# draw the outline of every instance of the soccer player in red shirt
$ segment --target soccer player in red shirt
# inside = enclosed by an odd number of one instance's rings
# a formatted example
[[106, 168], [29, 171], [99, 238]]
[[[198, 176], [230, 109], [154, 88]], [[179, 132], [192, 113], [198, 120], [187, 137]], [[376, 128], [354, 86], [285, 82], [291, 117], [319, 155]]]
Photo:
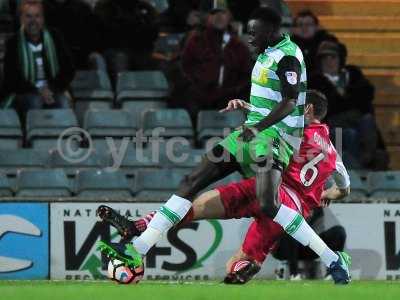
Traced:
[[[281, 235], [285, 231], [294, 238], [305, 246], [309, 246], [321, 259], [326, 265], [335, 282], [339, 284], [346, 284], [350, 282], [349, 270], [350, 258], [346, 253], [333, 252], [304, 220], [315, 207], [320, 206], [324, 202], [341, 198], [349, 194], [350, 186], [349, 176], [340, 158], [330, 140], [328, 127], [320, 122], [327, 113], [327, 101], [323, 95], [315, 91], [308, 91], [307, 95], [305, 115], [309, 125], [305, 128], [303, 141], [299, 152], [292, 160], [285, 172], [279, 190], [279, 198], [281, 205], [279, 211], [284, 210], [284, 214], [279, 214], [272, 220], [263, 213], [257, 200], [256, 193], [257, 185], [254, 177], [214, 189], [199, 196], [194, 202], [192, 208], [180, 224], [194, 220], [209, 219], [226, 219], [248, 217], [255, 217], [251, 225], [239, 253], [234, 256], [228, 264], [228, 275], [225, 282], [230, 283], [244, 283], [251, 279], [259, 270], [262, 263]], [[142, 219], [133, 222], [128, 220], [107, 206], [99, 206], [98, 213], [101, 218], [116, 227], [122, 236], [128, 239], [143, 232], [152, 216], [151, 214]], [[230, 269], [234, 262], [242, 259], [251, 260], [250, 264], [238, 269]], [[324, 186], [331, 174], [335, 180], [336, 186], [324, 191]]]

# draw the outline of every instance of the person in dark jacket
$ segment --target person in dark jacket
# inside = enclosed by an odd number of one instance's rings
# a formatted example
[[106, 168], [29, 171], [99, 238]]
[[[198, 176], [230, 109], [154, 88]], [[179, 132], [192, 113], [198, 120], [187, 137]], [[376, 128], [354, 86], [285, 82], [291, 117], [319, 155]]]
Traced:
[[89, 4], [83, 0], [45, 0], [44, 2], [46, 25], [59, 31], [64, 37], [66, 42], [71, 50], [76, 67], [80, 69], [86, 69], [88, 66], [89, 55], [93, 52], [99, 49], [100, 34], [98, 31], [98, 22]]
[[158, 28], [156, 22], [156, 11], [153, 6], [145, 1], [139, 0], [97, 0], [94, 11], [100, 22], [102, 35], [101, 47], [107, 62], [108, 69], [113, 80], [115, 80], [119, 72], [130, 70], [143, 70], [156, 68], [155, 64], [151, 57], [155, 42], [158, 36]]
[[67, 91], [74, 76], [74, 69], [72, 59], [67, 47], [60, 35], [44, 26], [44, 22], [43, 7], [41, 2], [36, 0], [24, 0], [21, 5], [21, 14], [20, 18], [21, 26], [20, 30], [12, 37], [7, 42], [4, 63], [4, 75], [5, 73], [3, 92], [6, 97], [4, 107], [14, 106], [19, 114], [23, 123], [28, 110], [32, 109], [51, 108], [66, 108], [70, 106], [70, 100], [67, 94]]
[[341, 43], [330, 41], [324, 41], [320, 45], [317, 51], [317, 58], [316, 71], [312, 74], [309, 82], [310, 88], [319, 90], [325, 94], [328, 99], [329, 104], [329, 108], [326, 120], [333, 131], [337, 128], [342, 128], [343, 146], [343, 150], [347, 152], [351, 158], [349, 163], [352, 163], [354, 168], [374, 168], [376, 158], [382, 154], [377, 155], [377, 151], [384, 151], [384, 146], [380, 138], [379, 132], [375, 120], [373, 103], [374, 95], [374, 87], [364, 75], [359, 67], [346, 64], [347, 51], [345, 46]]
[[326, 40], [337, 41], [337, 38], [333, 35], [325, 30], [319, 28], [319, 21], [316, 15], [315, 15], [309, 10], [305, 10], [298, 13], [294, 20], [293, 29], [293, 34], [292, 39], [302, 50], [309, 75], [313, 71], [314, 67], [315, 59], [318, 48], [321, 43]]
[[246, 45], [237, 37], [229, 31], [230, 15], [228, 11], [216, 9], [210, 12], [205, 29], [194, 31], [188, 38], [183, 50], [182, 57], [182, 67], [187, 83], [186, 91], [176, 93], [175, 100], [181, 98], [180, 105], [188, 109], [194, 119], [199, 110], [215, 109], [219, 109], [224, 107], [229, 99], [245, 97], [248, 95], [249, 85], [249, 79], [251, 71], [251, 55]]

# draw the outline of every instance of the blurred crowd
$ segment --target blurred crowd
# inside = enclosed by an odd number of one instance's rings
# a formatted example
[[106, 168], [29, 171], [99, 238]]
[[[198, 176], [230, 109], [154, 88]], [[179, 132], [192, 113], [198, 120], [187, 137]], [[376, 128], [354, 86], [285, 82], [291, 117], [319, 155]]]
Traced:
[[234, 98], [248, 99], [250, 85], [250, 76], [254, 60], [248, 48], [246, 38], [246, 25], [251, 12], [259, 6], [269, 6], [279, 11], [284, 22], [282, 30], [291, 33], [293, 39], [303, 51], [307, 67], [309, 87], [323, 92], [329, 100], [329, 111], [326, 121], [331, 127], [333, 139], [337, 136], [337, 127], [341, 130], [346, 161], [352, 168], [367, 169], [386, 169], [388, 164], [388, 157], [374, 118], [374, 88], [358, 66], [346, 64], [347, 51], [345, 46], [331, 33], [321, 28], [317, 16], [306, 10], [292, 17], [285, 3], [279, 0], [231, 0], [225, 1], [193, 0], [146, 1], [140, 0], [2, 0], [0, 4], [0, 9], [12, 16], [15, 32], [6, 41], [2, 87], [2, 106], [15, 108], [23, 120], [28, 110], [35, 108], [63, 108], [73, 106], [73, 100], [68, 90], [76, 70], [87, 69], [98, 69], [107, 72], [114, 84], [118, 73], [130, 70], [162, 70], [168, 78], [170, 88], [169, 107], [187, 108], [194, 122], [199, 111], [220, 109], [226, 105], [227, 101]]

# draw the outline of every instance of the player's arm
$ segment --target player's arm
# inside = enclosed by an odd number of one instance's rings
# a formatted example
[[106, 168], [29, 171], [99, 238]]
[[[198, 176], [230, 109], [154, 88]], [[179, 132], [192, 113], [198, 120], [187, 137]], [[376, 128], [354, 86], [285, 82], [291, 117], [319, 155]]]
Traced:
[[326, 205], [329, 205], [330, 201], [338, 200], [344, 198], [350, 194], [350, 178], [348, 173], [339, 155], [338, 154], [336, 161], [336, 169], [333, 174], [332, 177], [334, 181], [334, 185], [330, 188], [324, 191], [323, 192], [321, 197], [323, 201]]
[[301, 66], [299, 61], [296, 57], [292, 56], [286, 56], [279, 62], [276, 74], [278, 75], [281, 85], [281, 91], [282, 101], [276, 106], [272, 110], [269, 115], [262, 120], [254, 126], [258, 131], [262, 131], [267, 128], [279, 122], [291, 113], [295, 109], [300, 89]]

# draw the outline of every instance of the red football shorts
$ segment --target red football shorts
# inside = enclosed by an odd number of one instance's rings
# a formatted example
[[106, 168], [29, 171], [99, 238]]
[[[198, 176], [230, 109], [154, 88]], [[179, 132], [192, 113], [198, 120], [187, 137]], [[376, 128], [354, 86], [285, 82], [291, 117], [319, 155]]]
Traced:
[[[254, 217], [254, 221], [250, 225], [243, 244], [242, 249], [248, 257], [259, 262], [263, 262], [268, 254], [274, 248], [276, 243], [283, 233], [283, 228], [278, 224], [261, 212], [258, 200], [256, 198], [256, 190], [255, 177], [215, 188], [219, 191], [221, 200], [224, 206], [227, 219], [249, 217]], [[288, 194], [284, 187], [280, 186], [279, 191], [279, 195], [281, 203], [299, 212], [299, 210], [295, 203]]]

